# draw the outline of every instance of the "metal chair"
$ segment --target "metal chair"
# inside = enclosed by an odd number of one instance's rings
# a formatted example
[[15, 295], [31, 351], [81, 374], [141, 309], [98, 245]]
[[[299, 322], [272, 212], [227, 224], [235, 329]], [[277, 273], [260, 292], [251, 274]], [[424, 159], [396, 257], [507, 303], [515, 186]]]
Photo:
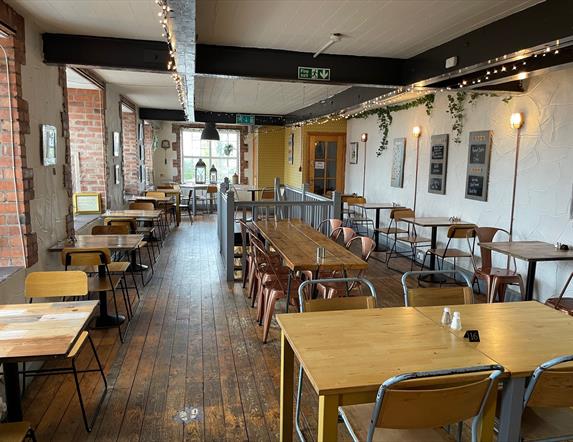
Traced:
[[[470, 304], [474, 303], [474, 299], [473, 290], [469, 278], [462, 272], [458, 270], [441, 270], [439, 271], [412, 271], [404, 273], [401, 279], [404, 297], [404, 306], [409, 307], [413, 307]], [[409, 276], [419, 281], [421, 277], [429, 275], [453, 275], [455, 280], [456, 275], [460, 275], [467, 285], [444, 288], [442, 287], [423, 287], [409, 288], [407, 284]]]
[[[309, 280], [303, 282], [299, 287], [298, 292], [300, 313], [309, 312], [347, 310], [370, 309], [376, 308], [377, 304], [377, 296], [376, 289], [370, 281], [364, 278], [329, 278], [325, 279]], [[310, 288], [314, 285], [321, 284], [327, 284], [331, 282], [340, 282], [367, 286], [370, 292], [369, 296], [340, 297], [329, 299], [310, 299], [309, 293], [311, 292]], [[300, 425], [300, 407], [302, 395], [303, 371], [302, 366], [299, 366], [298, 381], [295, 412], [295, 423], [296, 431], [301, 441], [305, 441]]]
[[521, 435], [522, 440], [527, 441], [533, 440], [538, 441], [560, 441], [573, 439], [573, 386], [573, 369], [565, 367], [553, 370], [559, 365], [573, 361], [573, 355], [565, 355], [550, 360], [540, 365], [534, 372], [528, 383], [524, 396]]
[[332, 239], [332, 233], [337, 229], [341, 227], [342, 227], [342, 220], [334, 218], [332, 219], [326, 219], [322, 221], [321, 221], [316, 230], [328, 236]]
[[[347, 205], [347, 216], [346, 220], [349, 226], [356, 230], [360, 234], [364, 236], [369, 236], [374, 233], [375, 226], [373, 220], [367, 216], [366, 210], [355, 205], [360, 204], [365, 204], [367, 200], [363, 197], [349, 197], [344, 201]], [[361, 231], [361, 227], [366, 226], [366, 232], [364, 235]]]
[[573, 271], [569, 276], [565, 284], [560, 293], [557, 297], [552, 297], [546, 300], [545, 304], [554, 308], [561, 311], [568, 313], [569, 315], [573, 315], [573, 297], [563, 297], [570, 283], [573, 278]]
[[404, 210], [402, 209], [392, 209], [389, 214], [390, 222], [387, 227], [381, 227], [375, 229], [379, 234], [386, 237], [386, 242], [388, 245], [388, 241], [391, 236], [394, 237], [394, 242], [395, 242], [397, 234], [409, 233], [407, 229], [398, 228], [397, 225], [398, 220], [395, 217], [395, 212], [398, 210]]
[[[437, 258], [437, 265], [439, 270], [443, 265], [445, 260], [450, 258], [453, 259], [453, 268], [456, 269], [456, 259], [465, 258], [469, 258], [471, 259], [474, 254], [476, 233], [475, 235], [475, 225], [453, 225], [448, 228], [447, 236], [448, 240], [446, 244], [445, 248], [428, 249], [425, 254], [420, 269], [424, 269], [427, 257], [433, 255]], [[464, 250], [452, 247], [452, 239], [466, 239], [469, 250]], [[470, 241], [471, 238], [474, 241]]]
[[[497, 381], [504, 369], [500, 365], [490, 365], [421, 372], [417, 372], [401, 374], [388, 379], [380, 386], [375, 403], [345, 406], [339, 406], [339, 412], [354, 441], [376, 442], [381, 441], [412, 440], [426, 441], [451, 440], [440, 428], [451, 424], [460, 423], [467, 419], [472, 419], [471, 430], [471, 441], [477, 442], [479, 429], [486, 403], [490, 394], [495, 394]], [[460, 377], [487, 372], [492, 372], [478, 380], [460, 381]], [[423, 380], [422, 386], [412, 388], [411, 384], [402, 386], [405, 381]], [[435, 383], [431, 383], [430, 379], [440, 377]]]
[[[416, 255], [418, 247], [426, 247], [431, 245], [431, 239], [424, 237], [418, 235], [414, 224], [407, 223], [406, 230], [402, 236], [398, 236], [398, 230], [394, 235], [394, 241], [386, 261], [388, 269], [389, 268], [390, 260], [398, 255], [404, 256], [404, 254], [399, 254], [396, 249], [398, 242], [406, 243], [410, 248], [411, 252], [410, 256], [411, 264], [411, 270], [413, 270], [413, 266], [416, 259]], [[396, 229], [403, 222], [402, 219], [407, 218], [415, 218], [415, 212], [410, 209], [396, 209], [393, 213]]]
[[[91, 431], [107, 392], [107, 381], [94, 344], [88, 331], [83, 330], [65, 359], [71, 361], [71, 367], [43, 368], [35, 370], [27, 370], [24, 363], [22, 371], [24, 389], [26, 377], [30, 377], [63, 374], [73, 374], [84, 423], [87, 433]], [[35, 272], [28, 275], [25, 281], [25, 297], [31, 302], [37, 298], [56, 298], [63, 297], [82, 298], [88, 296], [88, 278], [86, 273], [78, 271], [58, 271], [54, 272]], [[100, 372], [105, 387], [92, 420], [88, 421], [79, 381], [78, 373]], [[86, 343], [89, 343], [95, 358], [98, 368], [78, 370], [76, 362], [80, 352]], [[2, 441], [2, 434], [0, 430], [0, 438]]]

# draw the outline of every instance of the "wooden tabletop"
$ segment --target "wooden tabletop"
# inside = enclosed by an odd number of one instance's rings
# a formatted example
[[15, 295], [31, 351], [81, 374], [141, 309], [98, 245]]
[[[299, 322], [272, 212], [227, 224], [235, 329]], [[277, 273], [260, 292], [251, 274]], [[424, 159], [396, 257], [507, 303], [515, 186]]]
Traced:
[[0, 361], [7, 361], [11, 362], [65, 357], [70, 350], [93, 313], [99, 301], [83, 301], [79, 302], [67, 302], [0, 305]]
[[456, 225], [465, 225], [473, 226], [473, 223], [461, 220], [459, 221], [452, 221], [447, 217], [416, 217], [414, 218], [402, 218], [401, 220], [405, 222], [411, 223], [423, 227], [442, 227]]
[[162, 215], [162, 210], [138, 210], [126, 209], [124, 210], [108, 210], [102, 215], [105, 217], [123, 217], [144, 218], [153, 219], [158, 218]]
[[[446, 329], [459, 338], [463, 338], [466, 329], [478, 329], [481, 342], [468, 344], [503, 366], [514, 376], [522, 377], [530, 375], [538, 365], [555, 357], [573, 353], [573, 318], [556, 310], [535, 301], [461, 305], [451, 308], [461, 313], [462, 330], [458, 332]], [[440, 324], [443, 307], [420, 307], [416, 309], [437, 324]]]
[[[265, 238], [282, 257], [286, 266], [295, 271], [299, 270], [336, 269], [358, 270], [367, 268], [368, 264], [363, 260], [344, 247], [331, 240], [310, 226], [298, 220], [282, 221], [267, 220], [254, 222]], [[318, 264], [316, 260], [316, 251], [318, 247], [325, 247], [327, 257]]]
[[399, 205], [394, 204], [396, 203], [378, 203], [374, 202], [374, 203], [353, 204], [353, 206], [358, 207], [364, 209], [402, 209], [406, 207]]
[[435, 324], [428, 318], [413, 308], [398, 307], [380, 309], [287, 314], [277, 315], [277, 319], [296, 356], [303, 366], [315, 390], [319, 395], [369, 391], [375, 391], [387, 379], [398, 374], [426, 370], [433, 370], [495, 364], [495, 362], [447, 330]]
[[133, 196], [128, 199], [128, 201], [154, 201], [163, 203], [167, 203], [172, 201], [172, 197], [170, 196], [161, 197], [141, 196]]
[[143, 239], [143, 234], [128, 234], [126, 235], [78, 235], [75, 242], [71, 242], [70, 240], [64, 240], [57, 243], [48, 250], [53, 251], [60, 251], [66, 248], [73, 248], [77, 249], [86, 248], [107, 248], [111, 250], [131, 250], [136, 248], [140, 244]]
[[569, 250], [565, 251], [557, 249], [551, 244], [538, 241], [513, 241], [511, 242], [498, 242], [480, 243], [478, 246], [491, 250], [515, 257], [527, 261], [548, 261], [573, 260], [573, 250]]

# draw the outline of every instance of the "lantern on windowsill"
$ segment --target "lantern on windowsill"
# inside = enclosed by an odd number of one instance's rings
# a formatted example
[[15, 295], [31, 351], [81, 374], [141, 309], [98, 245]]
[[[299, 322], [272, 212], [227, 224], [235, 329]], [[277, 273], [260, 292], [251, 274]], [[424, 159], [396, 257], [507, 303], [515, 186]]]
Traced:
[[201, 158], [196, 164], [195, 169], [195, 183], [198, 184], [205, 184], [206, 182], [206, 165]]
[[210, 184], [217, 184], [217, 170], [214, 164], [213, 163], [210, 169], [210, 174], [209, 176], [210, 180]]

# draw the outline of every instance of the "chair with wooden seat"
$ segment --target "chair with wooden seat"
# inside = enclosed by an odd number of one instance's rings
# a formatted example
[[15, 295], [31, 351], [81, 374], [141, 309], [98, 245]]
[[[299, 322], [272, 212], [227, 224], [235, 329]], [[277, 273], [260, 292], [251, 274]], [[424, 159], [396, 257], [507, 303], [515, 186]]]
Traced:
[[208, 185], [203, 194], [196, 196], [197, 200], [197, 208], [200, 209], [203, 213], [207, 213], [209, 214], [213, 213], [213, 207], [217, 208], [216, 207], [216, 197], [218, 190], [218, 186], [215, 184], [211, 185]]
[[4, 423], [0, 424], [0, 441], [5, 442], [21, 442], [29, 440], [29, 441], [36, 442], [36, 438], [35, 433], [29, 422], [23, 421], [21, 422], [16, 422]]
[[573, 370], [570, 365], [563, 367], [557, 366], [573, 361], [573, 355], [566, 355], [555, 358], [540, 365], [534, 372], [528, 383], [524, 397], [521, 431], [521, 441], [550, 441], [573, 440], [573, 391]]
[[83, 248], [79, 249], [71, 248], [64, 248], [61, 253], [62, 263], [65, 267], [66, 272], [71, 267], [81, 268], [94, 266], [98, 266], [98, 273], [88, 277], [88, 292], [97, 294], [111, 292], [115, 310], [118, 331], [121, 342], [123, 342], [123, 337], [119, 315], [116, 296], [116, 289], [119, 287], [122, 292], [126, 313], [129, 320], [131, 317], [131, 304], [125, 288], [125, 282], [122, 275], [116, 274], [112, 275], [108, 267], [111, 262], [111, 255], [109, 249], [105, 248]]
[[559, 295], [556, 297], [552, 297], [546, 300], [545, 304], [556, 309], [564, 312], [570, 314], [568, 315], [573, 315], [573, 297], [564, 297], [565, 293], [570, 283], [573, 278], [573, 271], [569, 276]]
[[[155, 206], [156, 209], [162, 209], [166, 220], [168, 230], [171, 223], [175, 222], [176, 214], [176, 205], [172, 202], [158, 202]], [[160, 191], [148, 191], [144, 194], [148, 197], [157, 198], [165, 198], [167, 193]]]
[[187, 197], [182, 196], [181, 201], [180, 199], [179, 207], [181, 212], [186, 211], [189, 217], [190, 222], [193, 222], [192, 203], [193, 193], [193, 189], [190, 189], [187, 195]]
[[[354, 441], [381, 442], [412, 441], [451, 441], [452, 437], [441, 428], [471, 419], [471, 442], [478, 442], [479, 425], [489, 396], [496, 393], [497, 382], [504, 369], [498, 365], [489, 365], [400, 374], [385, 381], [379, 388], [375, 403], [344, 406], [339, 406], [339, 412]], [[420, 380], [423, 386], [413, 387], [406, 381]], [[472, 374], [471, 380], [462, 381], [468, 374]], [[432, 383], [431, 378], [440, 378]]]
[[396, 209], [393, 214], [397, 229], [398, 228], [402, 228], [402, 224], [406, 224], [405, 228], [406, 232], [398, 236], [398, 232], [394, 234], [394, 241], [386, 262], [389, 269], [390, 260], [398, 256], [408, 257], [409, 256], [397, 252], [397, 247], [398, 243], [406, 243], [410, 248], [410, 253], [409, 257], [411, 261], [411, 270], [413, 270], [413, 266], [416, 260], [417, 251], [419, 247], [429, 247], [431, 244], [431, 239], [418, 235], [414, 224], [402, 222], [403, 218], [415, 218], [415, 212], [410, 209]]
[[389, 215], [390, 221], [388, 226], [384, 226], [379, 228], [374, 228], [378, 233], [386, 238], [387, 245], [391, 238], [395, 242], [397, 234], [401, 234], [408, 233], [408, 229], [397, 227], [398, 220], [395, 217], [395, 212], [398, 210], [404, 210], [402, 209], [392, 209]]
[[[452, 259], [454, 271], [456, 268], [456, 263], [458, 259], [465, 258], [471, 259], [474, 254], [476, 233], [475, 235], [475, 225], [453, 225], [448, 228], [447, 235], [448, 239], [444, 248], [428, 249], [425, 254], [420, 268], [423, 270], [425, 266], [426, 259], [432, 255], [436, 257], [437, 267], [439, 269], [443, 268], [444, 262], [448, 259]], [[452, 247], [452, 240], [457, 239], [466, 239], [468, 250], [463, 250], [458, 248]]]
[[[485, 282], [487, 302], [490, 303], [496, 300], [503, 302], [505, 298], [505, 290], [508, 285], [518, 285], [522, 299], [525, 297], [525, 290], [523, 280], [521, 276], [517, 271], [517, 266], [515, 257], [510, 257], [506, 258], [506, 267], [495, 267], [493, 263], [492, 254], [491, 250], [480, 247], [480, 243], [492, 242], [502, 236], [502, 240], [512, 241], [510, 233], [507, 230], [495, 227], [476, 227], [475, 232], [480, 250], [481, 260], [481, 264], [475, 253], [472, 256], [472, 264], [474, 269], [473, 284], [481, 279]], [[510, 263], [514, 263], [512, 269]]]
[[[359, 204], [365, 204], [367, 200], [363, 197], [355, 197], [348, 197], [344, 200], [347, 207], [346, 218], [345, 220], [347, 225], [351, 227], [363, 236], [369, 236], [373, 235], [375, 227], [373, 219], [369, 218], [366, 210], [356, 206]], [[365, 233], [361, 230], [365, 228]]]
[[[153, 220], [147, 220], [140, 222], [138, 227], [138, 231], [144, 231], [139, 227], [157, 227], [159, 234], [157, 240], [159, 245], [162, 245], [163, 241], [167, 234], [167, 222], [165, 216], [165, 212], [162, 212], [160, 216], [157, 221]], [[132, 210], [149, 210], [147, 211], [155, 210], [155, 205], [151, 202], [134, 202], [129, 204], [129, 209]], [[149, 233], [153, 235], [154, 230]]]
[[[376, 308], [377, 304], [377, 294], [375, 289], [371, 282], [363, 278], [345, 278], [343, 279], [326, 279], [303, 282], [299, 287], [298, 292], [299, 304], [301, 313], [349, 310], [370, 309]], [[328, 299], [311, 299], [310, 293], [312, 285], [327, 284], [341, 281], [345, 284], [353, 285], [364, 285], [369, 289], [370, 294], [366, 296], [340, 297]], [[301, 429], [300, 422], [303, 376], [304, 372], [303, 367], [299, 365], [298, 381], [295, 411], [295, 423], [296, 431], [301, 441], [306, 441]]]
[[[401, 279], [403, 289], [404, 301], [404, 306], [409, 307], [438, 306], [444, 306], [468, 304], [474, 304], [474, 298], [473, 291], [469, 278], [462, 272], [458, 270], [441, 270], [439, 271], [415, 271], [405, 272]], [[459, 276], [466, 284], [462, 286], [436, 287], [408, 287], [408, 278], [414, 279], [419, 282], [423, 277], [431, 275], [447, 276], [455, 278]]]
[[[87, 433], [91, 430], [107, 392], [107, 381], [94, 344], [88, 331], [84, 329], [66, 357], [66, 361], [70, 361], [71, 367], [43, 368], [35, 370], [27, 370], [24, 363], [22, 371], [24, 387], [27, 377], [41, 376], [61, 374], [73, 374], [84, 423]], [[88, 294], [88, 277], [85, 272], [77, 271], [53, 271], [51, 272], [34, 272], [27, 275], [25, 282], [25, 297], [31, 302], [35, 299], [42, 298], [46, 299], [55, 298], [85, 298]], [[79, 373], [99, 372], [104, 383], [104, 391], [91, 421], [88, 421], [78, 375]], [[98, 367], [97, 369], [77, 369], [77, 360], [80, 352], [86, 344], [90, 345], [92, 351]], [[4, 440], [2, 434], [0, 429], [0, 440]]]

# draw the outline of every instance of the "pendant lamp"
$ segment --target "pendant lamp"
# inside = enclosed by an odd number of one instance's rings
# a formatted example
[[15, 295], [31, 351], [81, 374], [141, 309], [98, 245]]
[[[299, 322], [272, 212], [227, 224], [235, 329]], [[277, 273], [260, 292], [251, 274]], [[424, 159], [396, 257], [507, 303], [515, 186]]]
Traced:
[[203, 140], [208, 140], [219, 141], [220, 139], [219, 134], [216, 128], [216, 124], [213, 122], [207, 122], [206, 124], [205, 122], [205, 127], [202, 132], [201, 135], [200, 139]]

